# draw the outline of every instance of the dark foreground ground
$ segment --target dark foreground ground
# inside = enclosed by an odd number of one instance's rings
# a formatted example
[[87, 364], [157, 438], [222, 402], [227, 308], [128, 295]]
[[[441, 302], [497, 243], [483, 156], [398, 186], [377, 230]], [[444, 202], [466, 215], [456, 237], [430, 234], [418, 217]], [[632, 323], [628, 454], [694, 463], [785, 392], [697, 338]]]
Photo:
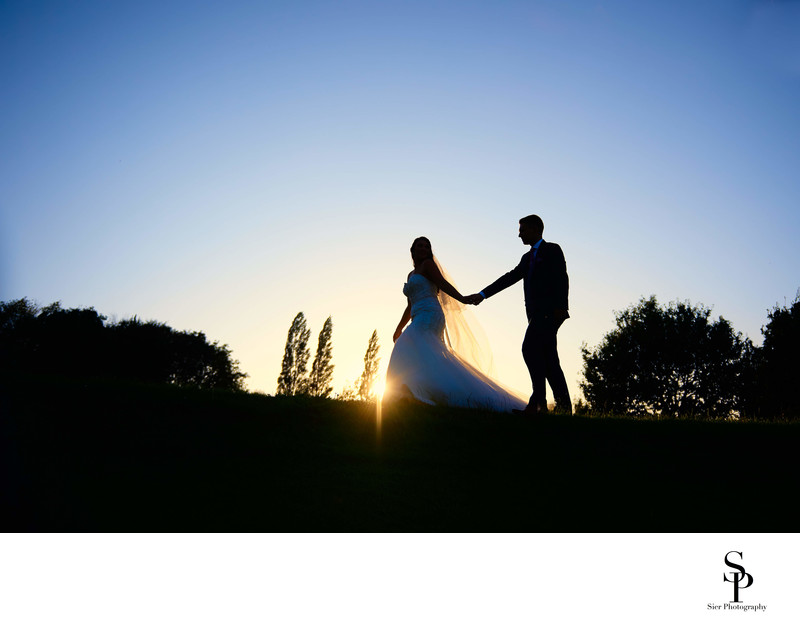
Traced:
[[509, 415], [403, 406], [385, 414], [379, 439], [374, 407], [351, 403], [238, 395], [105, 382], [40, 381], [6, 375], [0, 395], [0, 514], [4, 531], [239, 532], [333, 531], [794, 532], [798, 527], [800, 424], [646, 421], [551, 416], [534, 422]]

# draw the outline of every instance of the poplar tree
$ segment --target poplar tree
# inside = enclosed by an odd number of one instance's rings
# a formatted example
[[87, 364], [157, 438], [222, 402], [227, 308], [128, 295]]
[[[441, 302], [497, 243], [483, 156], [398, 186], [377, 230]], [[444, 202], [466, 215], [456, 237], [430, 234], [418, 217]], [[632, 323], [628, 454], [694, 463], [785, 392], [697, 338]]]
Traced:
[[299, 312], [294, 319], [288, 332], [281, 372], [278, 379], [277, 395], [292, 395], [305, 394], [307, 387], [307, 365], [309, 358], [308, 342], [310, 334], [303, 311]]
[[375, 399], [375, 395], [372, 391], [373, 386], [378, 373], [380, 359], [378, 355], [379, 348], [377, 332], [378, 331], [374, 330], [369, 340], [368, 347], [364, 359], [364, 370], [358, 381], [358, 398], [365, 401], [371, 401]]
[[332, 357], [332, 318], [329, 316], [325, 322], [319, 335], [316, 353], [308, 380], [307, 395], [318, 397], [328, 397], [332, 391], [331, 381], [334, 367], [331, 363]]

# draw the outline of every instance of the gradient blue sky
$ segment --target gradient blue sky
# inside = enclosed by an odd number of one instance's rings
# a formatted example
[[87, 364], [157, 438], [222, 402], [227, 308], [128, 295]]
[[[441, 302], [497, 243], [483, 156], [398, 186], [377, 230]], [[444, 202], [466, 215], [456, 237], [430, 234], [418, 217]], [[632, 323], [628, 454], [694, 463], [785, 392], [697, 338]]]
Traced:
[[[66, 307], [92, 306], [107, 316], [153, 318], [229, 344], [254, 390], [274, 392], [288, 326], [298, 310], [307, 313], [314, 344], [325, 317], [334, 317], [335, 389], [357, 378], [370, 332], [378, 329], [385, 369], [393, 331], [406, 304], [400, 290], [410, 266], [408, 247], [415, 236], [425, 235], [464, 293], [477, 291], [516, 264], [524, 249], [516, 237], [518, 217], [535, 212], [546, 221], [545, 238], [562, 244], [571, 278], [571, 317], [558, 339], [573, 398], [579, 395], [580, 344], [597, 345], [619, 311], [645, 295], [704, 303], [758, 343], [768, 308], [794, 298], [800, 284], [800, 3], [720, 0], [705, 2], [135, 2], [3, 2], [0, 18], [0, 301], [27, 296], [43, 305], [59, 299]], [[524, 391], [530, 388], [519, 349], [525, 326], [521, 284], [474, 309], [493, 345], [500, 379]]]

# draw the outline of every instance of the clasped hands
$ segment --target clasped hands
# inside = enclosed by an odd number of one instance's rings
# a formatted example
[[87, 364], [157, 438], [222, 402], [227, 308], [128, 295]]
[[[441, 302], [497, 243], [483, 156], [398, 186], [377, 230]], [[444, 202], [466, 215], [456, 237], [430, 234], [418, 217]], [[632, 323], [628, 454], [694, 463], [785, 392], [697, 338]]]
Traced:
[[478, 292], [477, 294], [473, 294], [464, 297], [464, 303], [475, 306], [479, 305], [484, 299]]

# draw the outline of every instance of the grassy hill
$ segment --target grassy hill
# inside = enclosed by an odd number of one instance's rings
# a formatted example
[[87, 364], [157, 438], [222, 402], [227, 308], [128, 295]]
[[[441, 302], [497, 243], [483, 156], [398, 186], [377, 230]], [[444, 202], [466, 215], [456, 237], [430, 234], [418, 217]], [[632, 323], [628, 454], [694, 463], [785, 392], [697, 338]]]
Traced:
[[534, 421], [509, 415], [405, 405], [385, 413], [379, 438], [374, 406], [326, 400], [309, 400], [214, 392], [113, 382], [44, 380], [5, 375], [0, 396], [0, 454], [3, 531], [247, 531], [534, 531], [771, 532], [796, 531], [799, 513], [795, 497], [800, 479], [796, 459], [800, 442], [800, 423], [781, 423], [635, 420], [551, 416]]

